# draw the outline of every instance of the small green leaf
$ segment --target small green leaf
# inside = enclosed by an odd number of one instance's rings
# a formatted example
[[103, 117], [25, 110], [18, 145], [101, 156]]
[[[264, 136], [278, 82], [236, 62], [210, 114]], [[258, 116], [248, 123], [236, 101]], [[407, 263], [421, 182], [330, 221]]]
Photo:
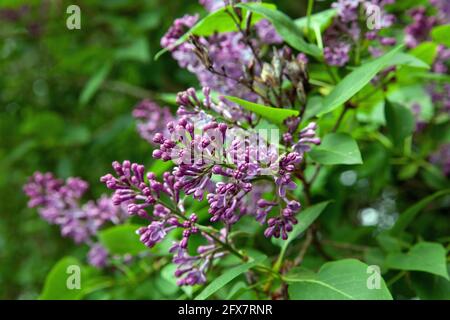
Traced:
[[416, 47], [410, 50], [409, 55], [413, 56], [421, 60], [426, 63], [426, 64], [431, 65], [435, 59], [437, 52], [438, 45], [436, 43], [430, 42], [423, 42]]
[[107, 62], [89, 79], [82, 91], [79, 98], [79, 102], [81, 105], [85, 105], [88, 103], [98, 90], [108, 75], [113, 65], [109, 62]]
[[99, 237], [100, 241], [107, 249], [111, 254], [128, 254], [135, 255], [147, 249], [144, 244], [139, 241], [139, 237], [136, 233], [136, 230], [142, 226], [136, 225], [125, 224], [116, 226], [103, 230], [99, 232]]
[[289, 284], [288, 291], [291, 299], [302, 300], [392, 300], [392, 297], [383, 279], [378, 274], [380, 281], [380, 287], [370, 288], [370, 277], [378, 276], [371, 272], [368, 265], [354, 259], [346, 259], [337, 261], [325, 263], [315, 275], [304, 274], [300, 277], [296, 278], [284, 278]]
[[[84, 289], [86, 286], [87, 279], [86, 275], [87, 273], [80, 262], [75, 257], [64, 257], [56, 263], [48, 274], [45, 281], [44, 287], [39, 298], [41, 300], [77, 300], [82, 298], [84, 294]], [[80, 275], [79, 282], [80, 288], [77, 290], [76, 284], [77, 278], [76, 280], [78, 270]], [[70, 268], [74, 265], [73, 269]], [[73, 277], [72, 281], [70, 277]]]
[[236, 97], [230, 96], [225, 96], [225, 98], [241, 106], [249, 111], [253, 112], [274, 123], [279, 124], [283, 124], [284, 120], [289, 117], [294, 116], [298, 116], [299, 112], [295, 110], [289, 109], [274, 108], [251, 102]]
[[392, 269], [396, 269], [410, 271], [421, 271], [431, 273], [443, 277], [448, 280], [449, 279], [447, 270], [446, 259], [446, 250], [441, 244], [429, 242], [420, 242], [411, 248], [408, 253], [392, 253], [387, 256], [386, 261], [386, 267]]
[[[310, 16], [310, 24], [312, 28], [318, 27], [321, 32], [323, 32], [331, 23], [333, 19], [336, 15], [338, 10], [334, 9], [328, 9], [315, 14], [314, 14]], [[303, 30], [307, 27], [307, 23], [308, 19], [307, 17], [303, 17], [298, 19], [297, 19], [293, 22], [297, 25], [296, 26]]]
[[445, 189], [447, 190], [442, 190], [435, 193], [423, 199], [410, 207], [402, 213], [400, 215], [398, 219], [393, 226], [390, 231], [389, 231], [391, 235], [398, 235], [405, 230], [408, 225], [413, 221], [417, 214], [429, 204], [438, 198], [446, 195], [450, 194], [450, 189]]
[[163, 161], [159, 159], [154, 159], [151, 166], [149, 169], [149, 172], [153, 172], [157, 177], [162, 176], [163, 173], [171, 169], [174, 165], [175, 164], [171, 161]]
[[404, 139], [411, 135], [414, 130], [415, 124], [415, 120], [413, 115], [411, 111], [405, 107], [401, 105], [393, 103], [392, 104], [388, 99], [385, 104], [385, 115], [387, 127], [391, 137], [395, 145], [399, 146], [403, 146]]
[[268, 8], [259, 3], [238, 3], [236, 6], [261, 15], [270, 21], [280, 36], [292, 47], [302, 52], [318, 57], [322, 55], [321, 50], [316, 45], [308, 43], [303, 39], [302, 33], [293, 20], [285, 14], [280, 11]]
[[441, 25], [433, 28], [431, 32], [432, 39], [435, 41], [448, 47], [450, 47], [450, 24], [445, 24], [447, 25]]
[[310, 158], [321, 164], [327, 165], [344, 164], [362, 164], [362, 158], [356, 141], [349, 135], [345, 133], [332, 133], [325, 136], [322, 141], [321, 145], [313, 148], [309, 154]]
[[332, 111], [350, 99], [372, 80], [377, 73], [390, 65], [392, 59], [403, 46], [399, 46], [382, 56], [355, 69], [343, 79], [323, 101], [323, 108], [319, 115], [319, 116]]
[[226, 271], [221, 275], [214, 280], [197, 296], [196, 296], [195, 300], [205, 300], [217, 291], [237, 277], [263, 261], [267, 257], [263, 256], [249, 262], [240, 265]]

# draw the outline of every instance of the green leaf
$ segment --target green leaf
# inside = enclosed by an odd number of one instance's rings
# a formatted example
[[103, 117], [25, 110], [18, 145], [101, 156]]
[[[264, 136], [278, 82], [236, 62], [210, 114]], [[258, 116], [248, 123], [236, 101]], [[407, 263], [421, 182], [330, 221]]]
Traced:
[[429, 204], [438, 198], [450, 194], [450, 189], [445, 189], [447, 190], [442, 190], [435, 193], [423, 199], [410, 207], [402, 213], [400, 215], [398, 219], [393, 226], [390, 231], [389, 231], [391, 235], [398, 235], [405, 230], [408, 225], [413, 221], [417, 214]]
[[150, 61], [150, 52], [148, 43], [145, 38], [139, 38], [132, 43], [132, 44], [127, 47], [117, 49], [115, 53], [115, 58], [120, 61], [121, 60], [130, 60], [139, 62], [146, 63]]
[[316, 45], [308, 43], [303, 39], [302, 33], [293, 20], [285, 14], [280, 11], [268, 8], [259, 3], [238, 3], [236, 6], [261, 15], [271, 22], [280, 36], [292, 47], [302, 52], [318, 57], [322, 55], [321, 50]]
[[171, 161], [163, 161], [159, 159], [154, 159], [151, 166], [149, 169], [149, 172], [153, 172], [156, 176], [160, 177], [165, 172], [171, 169], [174, 165], [175, 164]]
[[375, 75], [382, 70], [390, 65], [392, 59], [403, 46], [399, 46], [382, 56], [355, 69], [343, 79], [323, 101], [323, 108], [319, 115], [319, 116], [332, 111], [350, 99], [372, 80]]
[[450, 24], [446, 24], [446, 25], [437, 26], [432, 29], [431, 34], [433, 40], [448, 47], [450, 47]]
[[[310, 25], [313, 29], [317, 26], [322, 33], [331, 23], [333, 19], [336, 15], [338, 10], [334, 9], [328, 9], [315, 14], [314, 14], [310, 16]], [[308, 21], [307, 17], [301, 17], [303, 18], [296, 19], [294, 22], [297, 27], [303, 30], [307, 27], [307, 21]]]
[[226, 271], [221, 275], [214, 280], [197, 296], [196, 296], [195, 300], [205, 300], [217, 291], [237, 277], [263, 261], [267, 257], [263, 256], [249, 262], [240, 265]]
[[421, 60], [427, 64], [430, 65], [432, 64], [437, 54], [437, 50], [438, 46], [436, 43], [430, 42], [423, 42], [416, 47], [410, 50], [409, 54]]
[[294, 116], [298, 116], [299, 112], [295, 110], [289, 109], [274, 108], [251, 102], [236, 97], [230, 96], [225, 96], [225, 98], [241, 106], [249, 111], [253, 112], [274, 123], [279, 124], [283, 124], [284, 120], [289, 117]]
[[323, 102], [323, 98], [320, 96], [311, 96], [313, 97], [308, 98], [306, 108], [306, 110], [302, 119], [302, 121], [305, 121], [311, 118], [316, 116], [321, 110]]
[[[172, 47], [174, 48], [187, 41], [190, 35], [205, 36], [209, 36], [215, 33], [223, 33], [227, 32], [238, 31], [235, 21], [231, 18], [230, 14], [235, 15], [231, 6], [225, 6], [211, 13], [196, 23], [193, 27], [177, 40]], [[264, 17], [258, 14], [252, 17], [251, 25], [253, 25], [258, 22]], [[272, 10], [276, 9], [276, 5], [265, 3], [260, 5], [267, 10]], [[170, 48], [164, 48], [155, 55], [155, 60], [157, 60], [160, 56], [169, 51]], [[245, 18], [246, 14], [245, 11], [241, 13]]]
[[332, 133], [325, 136], [322, 141], [321, 145], [313, 148], [309, 154], [310, 158], [321, 164], [327, 165], [344, 164], [362, 164], [362, 158], [356, 141], [349, 135], [345, 133]]
[[426, 69], [430, 68], [429, 64], [425, 62], [425, 58], [421, 59], [421, 58], [414, 56], [416, 55], [400, 52], [398, 52], [392, 59], [390, 62], [390, 65], [399, 65], [418, 68]]
[[239, 281], [233, 286], [225, 300], [235, 300], [244, 292], [248, 290], [248, 285], [242, 281]]
[[[64, 257], [56, 263], [48, 274], [45, 281], [44, 287], [39, 297], [40, 300], [77, 300], [82, 298], [84, 294], [84, 290], [87, 279], [86, 278], [86, 271], [78, 260], [73, 257]], [[69, 290], [68, 284], [74, 284], [70, 278], [76, 276], [77, 268], [78, 266], [80, 273], [80, 289], [75, 288]], [[76, 266], [72, 271], [71, 266]]]
[[294, 240], [310, 226], [314, 222], [327, 206], [331, 201], [325, 201], [309, 207], [301, 211], [297, 216], [298, 223], [294, 227], [292, 231], [290, 232], [287, 240], [278, 239], [274, 239], [273, 242], [281, 247], [281, 249], [278, 260], [277, 260], [275, 269], [278, 269], [281, 265], [284, 255], [290, 243]]
[[318, 273], [314, 275], [305, 274], [297, 278], [288, 278], [284, 279], [289, 283], [288, 291], [291, 299], [306, 300], [392, 300], [392, 296], [380, 274], [380, 287], [371, 289], [368, 286], [371, 276], [374, 276], [366, 264], [354, 259], [345, 259], [337, 261], [325, 263], [320, 269]]
[[400, 240], [394, 237], [387, 232], [381, 232], [377, 237], [376, 235], [376, 240], [381, 248], [385, 251], [388, 252], [401, 252], [402, 246]]
[[[418, 272], [411, 272], [411, 280], [412, 286], [421, 300], [450, 300], [450, 281], [445, 279], [442, 277], [433, 275], [428, 273]], [[450, 268], [450, 265], [447, 265], [447, 272]]]
[[410, 110], [403, 106], [398, 104], [391, 103], [388, 99], [385, 104], [385, 115], [387, 127], [391, 137], [395, 145], [399, 146], [403, 146], [404, 139], [411, 135], [414, 130], [415, 125], [415, 121], [414, 116]]
[[144, 244], [139, 241], [139, 237], [136, 233], [136, 230], [142, 226], [136, 225], [126, 224], [116, 226], [103, 230], [99, 232], [99, 237], [100, 241], [107, 249], [111, 254], [121, 254], [119, 255], [128, 254], [135, 255], [147, 249]]
[[86, 105], [96, 93], [108, 75], [113, 65], [109, 62], [107, 62], [90, 78], [84, 87], [80, 95], [79, 100], [80, 105]]
[[441, 244], [429, 242], [420, 242], [411, 248], [408, 253], [389, 253], [386, 259], [386, 267], [392, 269], [396, 269], [410, 271], [421, 271], [431, 273], [443, 277], [448, 280], [449, 279], [446, 262], [446, 250]]
[[[431, 65], [436, 57], [438, 44], [431, 42], [424, 42], [416, 47], [410, 50], [408, 54], [403, 53], [399, 53], [397, 56], [398, 59], [404, 59], [403, 63], [404, 67], [397, 71], [397, 75], [398, 83], [416, 83], [416, 77], [421, 74], [430, 73], [423, 69], [429, 69], [429, 65]], [[395, 61], [392, 62], [395, 64]]]

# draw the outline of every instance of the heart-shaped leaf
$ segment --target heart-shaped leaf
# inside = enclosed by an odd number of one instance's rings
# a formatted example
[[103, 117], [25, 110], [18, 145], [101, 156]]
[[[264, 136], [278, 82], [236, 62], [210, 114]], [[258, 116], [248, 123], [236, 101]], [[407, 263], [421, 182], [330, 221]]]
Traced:
[[317, 274], [306, 273], [295, 277], [284, 278], [289, 284], [288, 292], [291, 299], [306, 300], [392, 300], [392, 297], [384, 281], [379, 273], [373, 268], [355, 259], [345, 259], [340, 261], [330, 262], [323, 265]]
[[387, 256], [386, 261], [386, 266], [391, 269], [395, 269], [411, 271], [421, 271], [430, 273], [441, 276], [448, 280], [449, 279], [446, 262], [446, 250], [440, 243], [420, 242], [411, 248], [408, 253], [392, 253]]

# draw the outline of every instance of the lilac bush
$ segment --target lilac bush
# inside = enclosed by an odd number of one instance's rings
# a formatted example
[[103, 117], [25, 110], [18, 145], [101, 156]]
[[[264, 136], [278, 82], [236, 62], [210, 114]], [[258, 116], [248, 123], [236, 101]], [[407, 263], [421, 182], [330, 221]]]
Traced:
[[[50, 173], [35, 173], [24, 187], [31, 207], [36, 207], [43, 219], [60, 227], [62, 235], [89, 246], [88, 263], [101, 269], [110, 263], [108, 248], [103, 246], [102, 229], [111, 224], [133, 226], [140, 251], [149, 252], [159, 263], [174, 266], [173, 276], [180, 287], [192, 286], [195, 290], [215, 281], [210, 275], [226, 269], [227, 263], [250, 264], [246, 282], [270, 298], [304, 298], [305, 286], [292, 272], [303, 262], [311, 245], [326, 262], [344, 255], [324, 250], [318, 217], [334, 197], [330, 192], [338, 180], [349, 186], [355, 184], [345, 176], [362, 175], [396, 176], [401, 181], [415, 178], [419, 170], [424, 170], [424, 179], [434, 186], [445, 184], [449, 173], [449, 143], [438, 143], [424, 146], [421, 139], [425, 135], [436, 135], [432, 128], [446, 125], [449, 118], [448, 62], [450, 49], [440, 40], [436, 40], [436, 27], [448, 24], [448, 7], [444, 1], [432, 1], [426, 6], [413, 6], [400, 16], [393, 0], [338, 0], [331, 5], [333, 15], [326, 22], [309, 12], [306, 23], [295, 21], [268, 4], [257, 1], [199, 1], [206, 11], [177, 18], [161, 39], [162, 53], [168, 51], [180, 67], [195, 75], [199, 85], [178, 93], [168, 107], [161, 107], [163, 101], [145, 99], [137, 104], [132, 113], [140, 136], [148, 142], [153, 160], [151, 166], [122, 159], [112, 162], [112, 171], [99, 179], [113, 194], [80, 204], [88, 185], [80, 178], [57, 179]], [[270, 246], [281, 246], [274, 259], [267, 258], [269, 251], [255, 254], [250, 247], [240, 247], [250, 224], [255, 240]], [[419, 88], [428, 95], [433, 114], [425, 119], [424, 97], [417, 94], [402, 105], [396, 99], [418, 89], [410, 83], [410, 77], [431, 80]], [[381, 224], [373, 231], [384, 251], [383, 239], [395, 240], [406, 222], [398, 222], [389, 234]], [[360, 169], [367, 156], [361, 156], [359, 145], [376, 150], [386, 148], [386, 154], [367, 164], [366, 172]], [[383, 157], [402, 167], [398, 173], [386, 173], [377, 166]], [[362, 251], [359, 258], [370, 262], [366, 255], [371, 248], [346, 243], [344, 250]], [[392, 299], [383, 279], [383, 291], [377, 296], [366, 293], [361, 298]], [[367, 179], [358, 179], [358, 187], [368, 192], [380, 192], [377, 185], [367, 186]], [[304, 236], [302, 246], [288, 252], [288, 244]], [[337, 179], [328, 178], [345, 166], [351, 167]], [[420, 50], [433, 50], [431, 60], [423, 57]], [[447, 193], [443, 187], [426, 202]], [[345, 259], [332, 263], [353, 264]], [[336, 211], [329, 218], [338, 221]], [[423, 47], [425, 42], [433, 44], [432, 48]], [[312, 297], [322, 297], [320, 293], [314, 292]], [[371, 23], [372, 13], [377, 20]]]
[[52, 173], [46, 173], [36, 172], [24, 186], [24, 191], [29, 198], [28, 206], [32, 208], [36, 207], [41, 217], [49, 223], [56, 225], [60, 228], [61, 236], [71, 238], [76, 244], [85, 243], [91, 247], [88, 256], [88, 260], [91, 265], [98, 267], [103, 267], [106, 263], [108, 253], [106, 249], [100, 244], [96, 242], [96, 237], [98, 230], [108, 224], [120, 224], [124, 222], [126, 218], [126, 213], [123, 207], [115, 205], [113, 200], [109, 197], [105, 195], [96, 200], [92, 200], [82, 204], [81, 199], [83, 195], [88, 189], [88, 182], [76, 177], [69, 178], [65, 181], [55, 178]]

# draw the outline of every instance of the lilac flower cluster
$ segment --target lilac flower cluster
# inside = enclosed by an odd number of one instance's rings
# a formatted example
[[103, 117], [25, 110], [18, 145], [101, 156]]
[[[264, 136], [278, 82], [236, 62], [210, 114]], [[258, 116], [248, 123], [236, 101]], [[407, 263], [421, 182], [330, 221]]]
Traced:
[[405, 42], [408, 47], [413, 48], [422, 42], [429, 40], [431, 29], [436, 26], [450, 23], [450, 5], [448, 1], [444, 0], [430, 0], [429, 2], [436, 11], [438, 13], [434, 15], [427, 15], [427, 8], [423, 6], [413, 8], [409, 12], [412, 21], [405, 29]]
[[437, 151], [432, 154], [430, 158], [430, 162], [440, 167], [442, 171], [445, 176], [449, 176], [450, 174], [450, 145], [448, 142], [447, 144], [441, 145]]
[[[187, 42], [177, 45], [177, 41], [198, 21], [198, 15], [186, 16], [175, 20], [172, 26], [161, 40], [161, 46], [170, 50], [174, 59], [178, 62], [180, 66], [195, 74], [202, 86], [208, 86], [219, 93], [237, 96], [251, 100], [255, 100], [256, 96], [240, 81], [246, 77], [246, 69], [252, 68], [256, 72], [254, 52], [263, 44], [281, 43], [282, 39], [268, 21], [262, 20], [255, 25], [255, 31], [258, 37], [254, 39], [252, 44], [246, 43], [243, 34], [239, 32], [231, 32], [220, 34], [215, 34], [208, 37], [196, 37], [194, 42]], [[199, 1], [209, 11], [214, 11], [229, 3], [226, 1]]]
[[[412, 48], [424, 41], [430, 40], [432, 28], [450, 21], [449, 14], [450, 7], [446, 1], [434, 0], [429, 3], [438, 10], [439, 14], [434, 16], [428, 16], [426, 7], [417, 7], [410, 10], [409, 14], [413, 20], [412, 23], [405, 28], [405, 41], [408, 46]], [[442, 115], [447, 116], [450, 114], [450, 85], [446, 83], [442, 84], [438, 82], [433, 81], [425, 87], [430, 96], [435, 109], [436, 116]], [[440, 44], [437, 49], [436, 56], [432, 66], [432, 71], [439, 74], [449, 74], [450, 49]], [[422, 131], [427, 123], [420, 119], [419, 115], [421, 107], [419, 104], [414, 104], [413, 111], [416, 117], [416, 132]]]
[[[242, 129], [239, 124], [252, 124], [252, 115], [232, 110], [223, 99], [218, 102], [211, 97], [209, 88], [203, 88], [204, 99], [200, 99], [193, 88], [178, 94], [177, 99], [179, 106], [176, 120], [167, 122], [166, 128], [155, 134], [152, 141], [157, 147], [153, 152], [153, 157], [165, 161], [172, 161], [176, 164], [171, 172], [165, 172], [160, 181], [153, 172], [146, 172], [144, 166], [128, 161], [112, 163], [116, 175], [108, 174], [100, 179], [110, 189], [115, 190], [112, 200], [115, 205], [126, 205], [129, 214], [138, 216], [148, 221], [148, 225], [137, 230], [141, 240], [146, 246], [151, 247], [164, 240], [169, 232], [178, 228], [183, 230], [181, 239], [174, 244], [170, 252], [174, 254], [173, 262], [178, 265], [176, 276], [181, 278], [179, 285], [189, 285], [206, 282], [205, 273], [214, 259], [229, 252], [219, 245], [220, 241], [229, 243], [228, 234], [215, 231], [215, 235], [202, 231], [196, 214], [186, 213], [184, 201], [188, 195], [199, 201], [207, 199], [211, 223], [223, 223], [228, 230], [244, 216], [253, 216], [260, 224], [268, 224], [264, 233], [266, 237], [280, 237], [286, 240], [289, 233], [297, 222], [295, 216], [301, 209], [300, 203], [292, 198], [290, 191], [296, 188], [293, 177], [311, 144], [319, 144], [321, 140], [316, 137], [316, 123], [311, 123], [301, 130], [297, 130], [300, 122], [298, 117], [290, 118], [287, 123], [289, 139], [285, 140], [285, 152], [279, 157], [278, 150], [279, 137], [274, 143], [258, 135], [252, 135], [252, 129]], [[191, 234], [201, 234], [209, 244], [198, 248], [198, 256], [192, 257], [186, 251]], [[276, 190], [275, 198], [270, 201], [263, 199], [263, 194], [269, 189]], [[224, 119], [228, 119], [228, 123], [219, 121], [214, 115]], [[278, 214], [271, 214], [274, 208], [278, 206]], [[153, 210], [151, 215], [147, 209]]]
[[81, 198], [88, 188], [88, 183], [78, 178], [68, 178], [65, 182], [54, 177], [52, 173], [44, 173], [36, 172], [24, 186], [24, 191], [29, 198], [28, 206], [31, 208], [37, 207], [39, 213], [42, 218], [51, 224], [59, 225], [62, 236], [71, 238], [77, 243], [85, 243], [91, 246], [91, 250], [88, 255], [88, 260], [95, 266], [104, 266], [106, 263], [107, 251], [100, 245], [94, 243], [94, 239], [98, 230], [107, 223], [119, 224], [123, 222], [125, 216], [121, 207], [115, 206], [109, 197], [103, 196], [96, 201], [90, 201], [81, 206], [80, 202]]
[[446, 0], [429, 0], [430, 4], [435, 7], [437, 16], [438, 18], [439, 24], [446, 24], [450, 23], [450, 2]]
[[420, 43], [427, 40], [429, 36], [431, 29], [436, 25], [437, 21], [436, 16], [427, 16], [425, 7], [419, 7], [411, 10], [409, 14], [413, 20], [413, 22], [405, 28], [405, 42], [407, 46], [411, 48], [416, 47]]
[[[387, 13], [385, 10], [385, 6], [394, 2], [393, 0], [377, 0], [373, 1], [359, 0], [338, 0], [331, 5], [337, 10], [337, 15], [332, 24], [326, 31], [324, 35], [324, 57], [327, 64], [334, 66], [345, 66], [349, 61], [351, 52], [356, 45], [363, 39], [363, 31], [365, 39], [372, 40], [377, 40], [380, 46], [391, 46], [396, 44], [395, 38], [379, 36], [379, 31], [392, 25], [395, 20], [395, 16]], [[372, 15], [373, 6], [380, 10], [380, 20], [373, 26], [375, 30], [370, 30], [366, 31], [361, 29], [360, 20], [361, 11], [368, 15]], [[382, 49], [373, 45], [377, 43], [373, 43], [369, 48], [369, 52], [374, 55], [381, 55]]]
[[143, 100], [134, 108], [133, 112], [133, 116], [137, 121], [137, 128], [139, 133], [142, 138], [151, 143], [153, 143], [152, 140], [154, 134], [161, 131], [165, 129], [165, 124], [174, 119], [168, 107], [161, 107], [156, 103], [152, 101], [148, 100]]

